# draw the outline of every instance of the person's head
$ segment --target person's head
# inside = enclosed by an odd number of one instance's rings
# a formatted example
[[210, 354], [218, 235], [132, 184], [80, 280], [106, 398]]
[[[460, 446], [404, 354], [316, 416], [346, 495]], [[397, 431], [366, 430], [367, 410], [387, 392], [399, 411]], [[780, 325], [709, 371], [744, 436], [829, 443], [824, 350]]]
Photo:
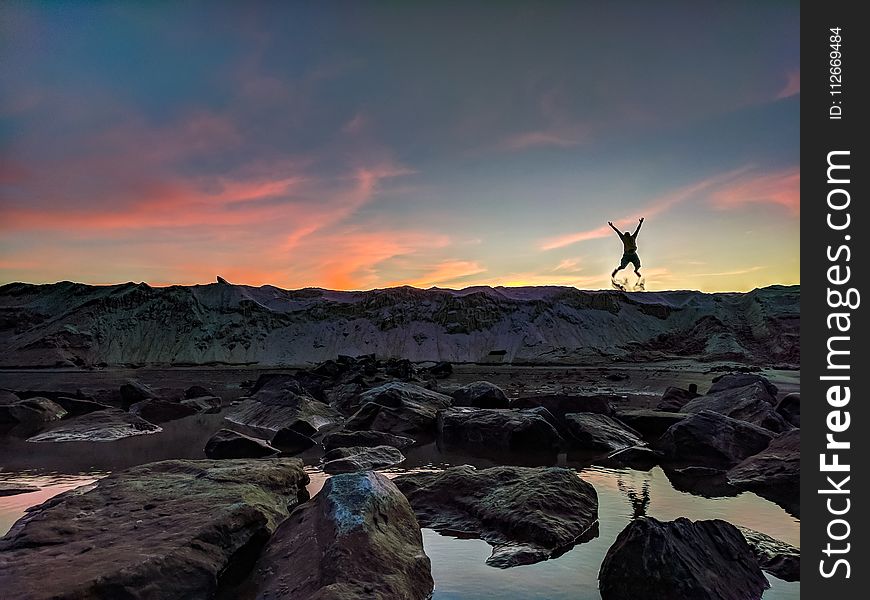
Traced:
[[629, 236], [631, 235], [630, 232], [627, 231], [625, 232], [624, 233], [625, 236]]

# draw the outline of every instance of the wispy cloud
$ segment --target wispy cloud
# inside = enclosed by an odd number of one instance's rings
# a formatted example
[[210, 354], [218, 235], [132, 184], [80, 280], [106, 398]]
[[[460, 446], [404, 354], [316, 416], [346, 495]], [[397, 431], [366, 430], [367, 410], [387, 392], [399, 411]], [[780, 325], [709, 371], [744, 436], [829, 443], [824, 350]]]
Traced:
[[776, 96], [777, 99], [784, 99], [796, 95], [800, 93], [800, 69], [791, 70], [787, 75], [787, 80], [785, 85]]

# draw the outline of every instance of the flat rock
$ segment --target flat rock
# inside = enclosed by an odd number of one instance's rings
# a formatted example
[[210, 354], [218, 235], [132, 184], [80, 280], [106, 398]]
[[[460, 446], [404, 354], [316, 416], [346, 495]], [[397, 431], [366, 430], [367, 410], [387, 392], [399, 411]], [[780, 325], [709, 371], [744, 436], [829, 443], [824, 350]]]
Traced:
[[308, 477], [296, 458], [250, 461], [166, 461], [144, 465], [107, 476], [96, 483], [55, 496], [27, 512], [0, 541], [3, 567], [0, 571], [0, 589], [6, 597], [24, 600], [99, 598], [147, 598], [156, 600], [212, 598], [222, 577], [229, 577], [235, 565], [251, 561], [295, 505], [306, 500]]
[[774, 408], [775, 398], [770, 396], [764, 385], [760, 382], [756, 382], [740, 387], [731, 387], [707, 394], [691, 401], [684, 405], [680, 412], [689, 413], [695, 413], [706, 410], [758, 425], [776, 433], [787, 431], [793, 427]]
[[579, 395], [557, 394], [548, 394], [519, 398], [511, 401], [510, 408], [521, 409], [542, 407], [546, 409], [558, 419], [563, 420], [566, 414], [587, 412], [600, 414], [613, 415], [615, 411], [611, 403], [613, 396], [605, 395]]
[[768, 446], [758, 453], [748, 457], [728, 471], [727, 476], [730, 483], [739, 489], [752, 491], [781, 505], [791, 512], [799, 514], [800, 480], [800, 429], [793, 429], [772, 440]]
[[800, 426], [800, 393], [790, 393], [783, 397], [776, 406], [776, 411], [787, 421], [792, 425], [799, 428]]
[[280, 395], [271, 390], [261, 391], [256, 396], [241, 401], [230, 408], [225, 417], [228, 421], [247, 426], [267, 430], [273, 433], [298, 421], [304, 421], [317, 430], [323, 427], [341, 422], [343, 418], [336, 410], [306, 394], [299, 394], [289, 390]]
[[697, 386], [693, 384], [689, 389], [685, 389], [672, 386], [667, 388], [663, 394], [661, 399], [656, 408], [661, 411], [678, 411], [687, 403], [691, 400], [699, 396], [697, 390]]
[[618, 421], [604, 414], [588, 413], [569, 413], [565, 418], [568, 428], [571, 433], [570, 443], [574, 448], [591, 451], [611, 453], [635, 446], [642, 446], [646, 445], [637, 432]]
[[336, 448], [358, 446], [366, 446], [368, 447], [386, 445], [401, 449], [407, 448], [412, 446], [416, 443], [413, 438], [377, 431], [341, 431], [329, 434], [323, 437], [322, 444], [327, 451]]
[[533, 412], [524, 410], [482, 409], [459, 407], [443, 410], [438, 413], [437, 425], [438, 441], [446, 447], [478, 448], [484, 450], [519, 451], [549, 453], [555, 452], [564, 445], [564, 441], [554, 426], [542, 416]]
[[731, 373], [719, 376], [713, 379], [713, 383], [707, 393], [716, 393], [724, 390], [744, 387], [749, 385], [758, 384], [763, 387], [767, 395], [771, 399], [771, 403], [775, 403], [775, 399], [779, 389], [774, 385], [764, 376], [752, 373]]
[[132, 436], [159, 433], [162, 428], [139, 417], [115, 408], [109, 408], [56, 422], [49, 428], [27, 439], [28, 442], [110, 442]]
[[222, 398], [215, 396], [197, 396], [199, 397], [186, 398], [180, 401], [180, 405], [191, 407], [198, 413], [212, 414], [220, 412], [222, 405]]
[[406, 457], [395, 447], [383, 445], [385, 446], [337, 448], [326, 453], [323, 458], [323, 471], [331, 474], [378, 469], [395, 465], [404, 461]]
[[32, 485], [7, 482], [0, 482], [0, 497], [9, 496], [39, 491], [40, 488]]
[[752, 549], [762, 569], [767, 572], [785, 581], [800, 581], [800, 549], [760, 532], [741, 526], [737, 526]]
[[214, 459], [225, 459], [256, 458], [276, 455], [279, 451], [264, 440], [245, 435], [228, 429], [221, 429], [212, 436], [207, 442], [204, 450], [207, 457]]
[[681, 421], [688, 416], [684, 413], [645, 409], [624, 409], [617, 411], [616, 416], [618, 420], [648, 438], [655, 439], [659, 437], [671, 426]]
[[709, 411], [701, 411], [670, 427], [657, 442], [657, 446], [670, 461], [685, 465], [706, 466], [723, 469], [734, 466], [746, 458], [764, 450], [775, 436], [769, 431], [759, 426]]
[[461, 387], [457, 389], [451, 394], [454, 406], [485, 408], [508, 408], [509, 404], [509, 400], [503, 390], [497, 386], [486, 381], [476, 381]]
[[129, 407], [129, 412], [153, 423], [159, 424], [187, 417], [199, 412], [196, 406], [188, 404], [156, 398], [149, 398], [133, 404]]
[[327, 480], [315, 498], [296, 509], [274, 534], [256, 565], [252, 578], [258, 600], [315, 600], [361, 600], [375, 598], [383, 600], [421, 600], [429, 597], [433, 588], [430, 560], [424, 552], [419, 524], [407, 500], [389, 479], [373, 471], [336, 475]]
[[451, 406], [453, 402], [451, 397], [410, 383], [400, 382], [391, 382], [364, 392], [360, 397], [361, 408], [351, 416], [345, 424], [346, 430], [363, 430], [382, 431], [399, 435], [434, 432], [438, 411]]
[[650, 517], [641, 517], [630, 522], [607, 552], [599, 572], [599, 587], [602, 600], [651, 600], [674, 599], [733, 600], [759, 600], [769, 585], [752, 550], [738, 529], [729, 523], [720, 520], [692, 521], [682, 517], [670, 522], [662, 522]]
[[278, 430], [271, 440], [271, 445], [279, 449], [286, 454], [297, 454], [315, 446], [317, 443], [310, 437], [291, 428], [288, 427]]
[[422, 526], [448, 533], [477, 536], [493, 546], [493, 552], [486, 564], [503, 568], [523, 564], [530, 564], [558, 556], [577, 544], [597, 536], [598, 500], [594, 487], [580, 478], [571, 470], [556, 467], [538, 468], [502, 466], [478, 470], [468, 464], [438, 472], [406, 474], [392, 480], [409, 500]]

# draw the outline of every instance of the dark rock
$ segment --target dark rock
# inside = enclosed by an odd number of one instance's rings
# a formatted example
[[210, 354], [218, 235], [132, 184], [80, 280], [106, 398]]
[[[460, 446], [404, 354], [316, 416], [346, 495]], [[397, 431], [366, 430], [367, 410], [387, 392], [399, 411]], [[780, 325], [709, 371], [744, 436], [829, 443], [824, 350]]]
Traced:
[[311, 437], [317, 434], [318, 430], [314, 427], [307, 421], [303, 420], [298, 420], [283, 428], [288, 429], [309, 437]]
[[35, 397], [24, 399], [16, 399], [7, 404], [0, 404], [0, 423], [26, 427], [36, 429], [66, 416], [67, 412], [61, 406], [49, 399], [40, 397]]
[[765, 377], [757, 374], [749, 373], [731, 373], [719, 376], [713, 379], [713, 384], [707, 393], [709, 394], [731, 389], [745, 387], [756, 383], [762, 386], [773, 404], [778, 392], [778, 388], [774, 385]]
[[12, 392], [7, 390], [0, 390], [0, 406], [17, 403], [21, 398]]
[[460, 407], [442, 410], [438, 413], [437, 428], [439, 442], [446, 447], [456, 447], [477, 448], [483, 450], [497, 450], [551, 453], [556, 451], [564, 445], [564, 441], [554, 427], [541, 416], [529, 411], [494, 409], [480, 409]]
[[317, 443], [311, 438], [289, 427], [278, 430], [271, 441], [271, 445], [279, 449], [286, 454], [297, 454], [315, 446]]
[[799, 428], [800, 426], [800, 393], [790, 393], [783, 397], [777, 405], [776, 410], [784, 419], [792, 425]]
[[425, 369], [425, 373], [437, 379], [448, 378], [453, 372], [453, 367], [450, 362], [442, 361], [432, 366]]
[[717, 468], [727, 468], [735, 465], [744, 459], [765, 449], [774, 437], [770, 431], [752, 424], [709, 411], [701, 411], [670, 427], [661, 437], [657, 443], [658, 449], [664, 452], [668, 460], [685, 465], [709, 466]]
[[438, 411], [452, 405], [452, 398], [443, 394], [431, 391], [414, 384], [399, 382], [392, 382], [367, 391], [360, 397], [362, 406], [345, 424], [346, 430], [365, 430], [382, 431], [396, 434], [433, 433]]
[[739, 490], [727, 481], [727, 471], [711, 467], [697, 466], [692, 466], [680, 468], [675, 468], [671, 465], [665, 465], [664, 470], [673, 488], [680, 491], [707, 498], [724, 497], [732, 497], [738, 495]]
[[537, 562], [560, 555], [575, 545], [597, 536], [598, 502], [594, 487], [581, 479], [571, 470], [559, 468], [498, 467], [478, 470], [471, 466], [465, 465], [436, 472], [401, 475], [393, 480], [410, 502], [422, 526], [440, 531], [478, 536], [495, 548], [487, 563], [501, 568]]
[[629, 378], [627, 374], [621, 373], [610, 373], [605, 376], [607, 380], [616, 382], [621, 381], [627, 380]]
[[281, 428], [290, 426], [299, 421], [305, 421], [316, 430], [338, 423], [342, 420], [342, 415], [328, 405], [315, 399], [299, 387], [297, 382], [283, 378], [276, 377], [269, 380], [250, 397], [241, 401], [229, 409], [225, 417], [228, 421], [251, 427], [277, 432]]
[[678, 411], [687, 403], [691, 400], [699, 396], [696, 385], [692, 384], [688, 389], [684, 389], [677, 387], [668, 387], [663, 394], [659, 403], [657, 409], [663, 411]]
[[220, 412], [222, 405], [222, 399], [216, 396], [201, 396], [193, 398], [180, 400], [181, 405], [189, 407], [193, 409], [198, 413], [212, 414]]
[[772, 441], [765, 449], [747, 458], [728, 471], [728, 479], [732, 485], [742, 490], [750, 490], [783, 506], [791, 512], [799, 514], [800, 480], [800, 429], [795, 429], [781, 435]]
[[129, 380], [119, 388], [121, 407], [126, 410], [135, 403], [150, 399], [155, 399], [160, 398], [160, 395], [150, 387], [136, 380]]
[[614, 397], [606, 395], [579, 395], [549, 394], [515, 399], [510, 402], [510, 407], [514, 409], [521, 409], [539, 407], [545, 408], [558, 419], [564, 420], [566, 414], [573, 413], [593, 413], [611, 415], [615, 413], [610, 401]]
[[159, 427], [137, 416], [115, 408], [110, 408], [59, 421], [44, 431], [32, 437], [28, 438], [27, 442], [110, 442], [132, 436], [157, 433], [163, 430]]
[[331, 474], [378, 469], [399, 464], [405, 460], [404, 455], [395, 447], [383, 445], [372, 447], [348, 447], [337, 448], [326, 453], [323, 458], [323, 471]]
[[411, 438], [378, 431], [340, 431], [324, 436], [322, 442], [324, 447], [327, 451], [337, 448], [359, 446], [369, 447], [385, 445], [394, 447], [399, 449], [403, 449], [414, 445], [415, 440]]
[[111, 474], [92, 485], [65, 492], [31, 509], [0, 542], [3, 565], [0, 575], [0, 587], [3, 597], [32, 600], [87, 598], [149, 598], [157, 600], [176, 600], [213, 597], [221, 579], [226, 580], [233, 566], [253, 559], [294, 505], [307, 499], [308, 477], [297, 459], [249, 461], [162, 461]]
[[722, 520], [692, 521], [682, 517], [670, 522], [661, 522], [651, 517], [642, 517], [634, 520], [621, 532], [606, 554], [599, 573], [601, 600], [660, 600], [665, 599], [758, 600], [769, 586], [750, 547], [738, 529]]
[[310, 599], [335, 600], [375, 598], [383, 600], [407, 600], [428, 598], [433, 588], [430, 562], [423, 549], [420, 528], [407, 500], [390, 480], [378, 473], [361, 472], [331, 476], [314, 499], [299, 507], [278, 529], [269, 542], [256, 566], [252, 577], [258, 600]]
[[108, 405], [90, 400], [61, 396], [54, 399], [54, 402], [61, 406], [66, 411], [68, 417], [78, 416], [105, 409], [112, 408]]
[[648, 470], [659, 464], [663, 460], [663, 455], [659, 452], [645, 446], [633, 446], [615, 452], [607, 457], [606, 462], [606, 466], [619, 467], [626, 467], [638, 470]]
[[789, 430], [793, 427], [774, 409], [775, 397], [771, 397], [762, 383], [756, 382], [742, 387], [729, 387], [697, 398], [684, 405], [680, 412], [687, 413], [695, 413], [706, 410], [758, 425], [777, 433]]
[[214, 397], [214, 392], [209, 389], [204, 387], [200, 385], [194, 385], [187, 388], [184, 392], [184, 399], [190, 399], [204, 397]]
[[39, 491], [40, 488], [32, 485], [0, 481], [0, 497], [16, 495]]
[[741, 532], [754, 553], [762, 569], [767, 572], [785, 581], [800, 581], [800, 549], [762, 533], [745, 527], [737, 526]]
[[656, 439], [662, 435], [669, 427], [681, 421], [687, 417], [687, 413], [669, 412], [659, 410], [641, 409], [625, 409], [617, 411], [616, 416], [621, 422], [650, 439]]
[[451, 394], [454, 406], [498, 409], [499, 408], [508, 408], [509, 401], [503, 390], [497, 386], [485, 381], [477, 381], [461, 387], [456, 390]]
[[151, 398], [132, 404], [129, 408], [129, 412], [153, 423], [159, 424], [187, 417], [197, 413], [198, 411], [196, 406], [155, 398]]
[[635, 446], [644, 446], [645, 442], [640, 438], [639, 434], [618, 421], [606, 415], [593, 413], [571, 413], [565, 416], [567, 425], [572, 436], [569, 441], [574, 448], [591, 451], [597, 451], [611, 453]]
[[207, 457], [214, 459], [256, 458], [275, 455], [280, 452], [264, 440], [255, 438], [227, 429], [221, 429], [208, 440], [204, 450]]

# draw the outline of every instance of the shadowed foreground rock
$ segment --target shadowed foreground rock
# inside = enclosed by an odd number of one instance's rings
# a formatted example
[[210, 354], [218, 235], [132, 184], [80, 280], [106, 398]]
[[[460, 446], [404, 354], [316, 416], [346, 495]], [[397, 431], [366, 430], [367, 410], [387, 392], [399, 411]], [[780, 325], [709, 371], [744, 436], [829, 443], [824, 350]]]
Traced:
[[0, 595], [18, 600], [102, 598], [146, 598], [156, 600], [210, 598], [217, 589], [220, 577], [230, 577], [235, 569], [250, 565], [273, 531], [295, 505], [307, 499], [308, 476], [303, 471], [302, 462], [293, 458], [250, 461], [166, 461], [144, 465], [111, 475], [90, 486], [63, 493], [29, 510], [0, 541]]
[[525, 451], [531, 452], [550, 453], [557, 451], [565, 443], [553, 425], [542, 416], [529, 410], [482, 409], [459, 407], [440, 411], [437, 420], [437, 430], [439, 442], [446, 447], [475, 448], [480, 450]]
[[381, 468], [395, 465], [404, 461], [405, 457], [399, 450], [391, 446], [337, 448], [326, 453], [323, 458], [323, 470], [327, 473], [346, 473], [356, 471], [362, 471]]
[[662, 600], [666, 599], [731, 600], [758, 600], [769, 586], [752, 550], [738, 529], [723, 520], [693, 521], [683, 518], [664, 523], [648, 516], [632, 521], [619, 535], [605, 557], [599, 573], [599, 588], [603, 600]]
[[800, 549], [760, 532], [745, 527], [737, 526], [755, 554], [762, 569], [785, 581], [800, 581]]
[[324, 436], [322, 443], [327, 452], [336, 448], [365, 446], [370, 447], [383, 445], [392, 446], [399, 449], [403, 449], [414, 445], [415, 440], [409, 437], [393, 435], [385, 432], [371, 431], [340, 431]]
[[383, 600], [424, 600], [433, 590], [430, 562], [423, 549], [420, 528], [407, 500], [389, 479], [373, 471], [331, 476], [314, 499], [301, 506], [278, 528], [257, 564], [252, 578], [260, 600], [314, 600], [359, 600], [375, 598]]
[[115, 408], [108, 408], [57, 422], [47, 429], [36, 435], [28, 438], [28, 442], [109, 442], [137, 435], [157, 433], [163, 429], [137, 416]]
[[565, 420], [571, 435], [570, 442], [573, 447], [584, 450], [610, 453], [636, 446], [642, 446], [646, 444], [637, 433], [618, 421], [606, 415], [591, 413], [572, 413], [566, 415]]
[[393, 481], [409, 500], [422, 526], [444, 532], [476, 535], [494, 547], [492, 555], [487, 561], [489, 565], [504, 568], [524, 564], [530, 564], [558, 556], [578, 543], [597, 537], [598, 501], [594, 487], [580, 478], [571, 470], [560, 468], [496, 467], [478, 470], [470, 465], [448, 468], [441, 472], [408, 474], [397, 477]]
[[279, 451], [264, 440], [255, 438], [227, 429], [221, 429], [208, 440], [204, 450], [207, 457], [214, 459], [258, 458], [277, 454]]
[[781, 435], [772, 441], [766, 449], [746, 459], [729, 471], [727, 475], [729, 482], [737, 488], [743, 490], [750, 490], [777, 503], [793, 514], [800, 515], [800, 430], [796, 429]]
[[766, 448], [774, 436], [770, 431], [758, 426], [709, 411], [701, 411], [670, 427], [662, 436], [657, 445], [665, 454], [669, 460], [680, 464], [706, 466], [723, 469], [733, 466], [749, 456], [759, 453]]

